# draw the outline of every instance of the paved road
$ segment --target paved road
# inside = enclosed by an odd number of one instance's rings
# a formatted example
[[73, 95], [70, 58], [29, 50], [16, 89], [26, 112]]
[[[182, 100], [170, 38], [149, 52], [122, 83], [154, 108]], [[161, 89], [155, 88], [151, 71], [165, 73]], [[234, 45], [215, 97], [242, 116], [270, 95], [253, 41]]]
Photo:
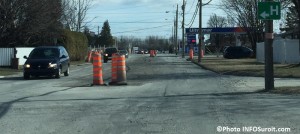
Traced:
[[[114, 134], [157, 133], [215, 134], [240, 133], [246, 133], [245, 128], [251, 134], [258, 128], [270, 128], [271, 131], [275, 128], [289, 128], [291, 134], [300, 134], [300, 104], [299, 95], [282, 95], [256, 92], [264, 87], [263, 78], [226, 76], [219, 75], [202, 69], [198, 66], [179, 57], [166, 54], [161, 54], [156, 57], [152, 58], [147, 55], [131, 55], [127, 62], [127, 86], [91, 86], [92, 78], [92, 65], [71, 66], [71, 76], [58, 79], [43, 78], [30, 80], [23, 80], [21, 76], [8, 77], [0, 79], [0, 127], [1, 133], [8, 134], [42, 134], [74, 134], [79, 133], [89, 134], [110, 133]], [[285, 79], [276, 79], [275, 86], [292, 85], [300, 85], [300, 81], [296, 79], [291, 80]], [[104, 65], [104, 78], [107, 84], [110, 80], [110, 62]], [[222, 127], [222, 132], [217, 131], [218, 126]], [[280, 132], [270, 132], [276, 134], [282, 134]], [[260, 134], [269, 132], [256, 132]]]

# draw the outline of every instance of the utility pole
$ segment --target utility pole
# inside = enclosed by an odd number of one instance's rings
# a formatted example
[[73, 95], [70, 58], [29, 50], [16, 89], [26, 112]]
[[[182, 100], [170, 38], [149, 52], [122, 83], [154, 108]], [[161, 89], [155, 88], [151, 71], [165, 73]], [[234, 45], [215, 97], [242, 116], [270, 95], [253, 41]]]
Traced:
[[172, 49], [174, 53], [176, 49], [176, 37], [175, 39], [176, 32], [175, 34], [176, 30], [176, 16], [174, 19], [174, 24], [173, 28], [174, 26], [173, 33], [173, 47], [172, 45], [173, 48]]
[[[175, 31], [174, 33], [175, 29], [174, 31], [175, 27], [175, 19], [174, 21], [174, 25], [172, 27], [172, 37], [171, 35], [172, 39], [172, 49], [174, 49], [174, 44], [175, 40], [174, 36], [175, 38], [175, 33], [174, 35]], [[170, 48], [169, 49], [170, 51]]]
[[202, 35], [202, 0], [197, 1], [199, 2], [199, 33], [198, 37], [199, 41], [198, 50], [198, 63], [201, 63], [201, 60], [202, 56], [201, 58], [202, 54], [202, 38], [203, 40]]
[[176, 15], [176, 19], [175, 24], [176, 22], [175, 27], [175, 43], [176, 47], [174, 48], [176, 48], [175, 52], [177, 56], [178, 46], [178, 3], [177, 5]]
[[77, 24], [78, 22], [77, 27], [77, 32], [80, 32], [81, 26], [81, 9], [82, 11], [81, 6], [81, 0], [79, 0], [78, 6], [79, 4], [78, 9], [78, 20]]
[[[264, 43], [265, 51], [265, 90], [273, 90], [274, 88], [274, 78], [273, 61], [273, 37], [274, 39], [273, 32], [273, 20], [266, 20], [265, 39], [265, 45]], [[273, 0], [265, 0], [268, 2], [273, 2]]]
[[182, 58], [185, 58], [185, 37], [183, 36], [185, 36], [184, 32], [185, 28], [184, 24], [185, 22], [185, 0], [183, 0], [182, 11], [183, 9], [183, 14], [182, 29]]

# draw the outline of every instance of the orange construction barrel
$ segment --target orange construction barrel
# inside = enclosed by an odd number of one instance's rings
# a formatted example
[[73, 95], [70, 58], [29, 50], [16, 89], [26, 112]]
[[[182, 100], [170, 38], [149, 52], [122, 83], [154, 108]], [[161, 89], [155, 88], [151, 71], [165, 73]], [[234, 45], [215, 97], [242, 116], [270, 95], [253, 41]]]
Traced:
[[94, 52], [93, 55], [93, 85], [104, 85], [102, 73], [102, 59], [101, 55], [97, 52]]
[[193, 58], [193, 49], [190, 49], [189, 52], [189, 59], [192, 60]]
[[115, 54], [114, 54], [112, 58], [112, 75], [111, 82], [108, 84], [113, 85], [127, 85], [126, 72], [126, 60], [125, 55]]

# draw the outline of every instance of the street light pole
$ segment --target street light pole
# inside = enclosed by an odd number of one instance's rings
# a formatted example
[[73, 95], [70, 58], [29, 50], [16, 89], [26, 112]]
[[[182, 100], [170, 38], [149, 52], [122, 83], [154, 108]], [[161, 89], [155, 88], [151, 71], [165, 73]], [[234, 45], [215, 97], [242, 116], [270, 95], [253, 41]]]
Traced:
[[199, 2], [199, 33], [198, 37], [199, 41], [198, 50], [198, 63], [201, 63], [201, 60], [202, 56], [201, 58], [202, 54], [202, 38], [203, 40], [202, 35], [202, 0], [197, 1]]

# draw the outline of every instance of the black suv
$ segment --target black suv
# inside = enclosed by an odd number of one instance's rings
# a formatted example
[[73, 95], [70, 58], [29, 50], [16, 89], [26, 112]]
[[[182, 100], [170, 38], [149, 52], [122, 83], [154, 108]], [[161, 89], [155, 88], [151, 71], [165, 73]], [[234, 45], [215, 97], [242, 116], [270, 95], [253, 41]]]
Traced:
[[55, 78], [60, 78], [61, 73], [64, 73], [64, 76], [68, 76], [69, 72], [70, 62], [68, 54], [64, 47], [60, 46], [40, 46], [42, 47], [37, 47], [31, 51], [31, 52], [29, 56], [30, 57], [24, 56], [25, 59], [27, 59], [24, 65], [24, 69], [23, 73], [24, 79], [29, 79], [31, 75], [32, 76], [37, 76], [35, 77], [42, 76], [55, 76]]
[[253, 50], [247, 47], [241, 46], [229, 46], [225, 48], [224, 47], [223, 56], [225, 58], [233, 59], [238, 58], [251, 58], [253, 55]]
[[109, 47], [111, 48], [106, 48], [103, 54], [104, 63], [107, 63], [107, 61], [112, 59], [112, 54], [113, 54], [118, 52], [117, 48], [113, 47]]

